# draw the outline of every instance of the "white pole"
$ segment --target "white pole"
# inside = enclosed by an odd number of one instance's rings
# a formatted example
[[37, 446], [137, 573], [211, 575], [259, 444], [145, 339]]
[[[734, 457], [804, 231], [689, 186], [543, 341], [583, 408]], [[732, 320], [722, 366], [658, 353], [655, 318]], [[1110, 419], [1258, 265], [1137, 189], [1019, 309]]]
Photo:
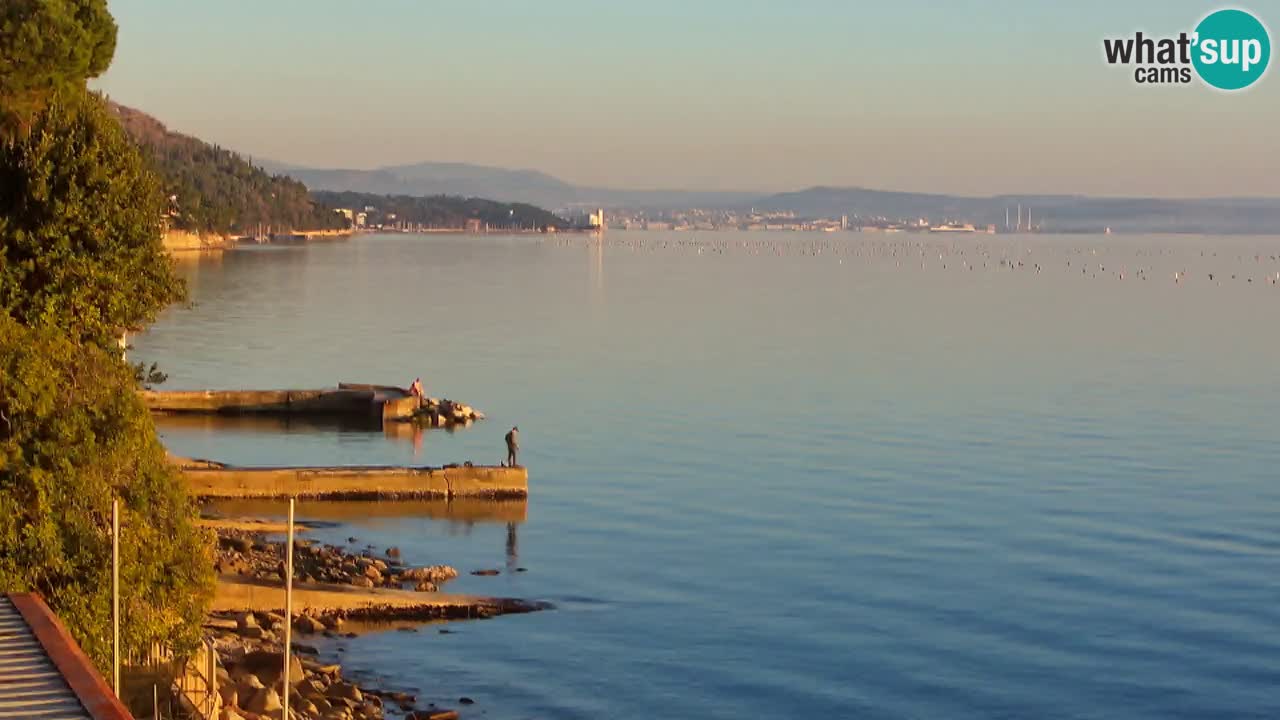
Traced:
[[119, 697], [120, 689], [119, 625], [119, 499], [113, 499], [112, 510], [112, 615], [113, 637], [113, 690]]
[[295, 499], [291, 497], [289, 501], [286, 573], [286, 582], [284, 648], [283, 679], [284, 683], [282, 697], [282, 718], [288, 719], [289, 713], [291, 643], [292, 609], [293, 552], [294, 544], [294, 519]]

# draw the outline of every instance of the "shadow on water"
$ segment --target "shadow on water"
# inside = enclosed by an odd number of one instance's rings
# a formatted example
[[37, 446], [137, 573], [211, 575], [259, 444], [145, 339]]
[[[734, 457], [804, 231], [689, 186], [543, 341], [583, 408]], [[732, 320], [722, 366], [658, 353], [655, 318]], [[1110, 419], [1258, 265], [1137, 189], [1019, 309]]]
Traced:
[[290, 434], [295, 433], [342, 432], [383, 432], [382, 418], [344, 415], [276, 415], [258, 414], [224, 415], [189, 413], [159, 413], [152, 415], [157, 429], [162, 432], [166, 430], [201, 431], [209, 433], [228, 432], [266, 432]]
[[[445, 499], [441, 498], [377, 502], [308, 500], [298, 505], [297, 513], [298, 521], [316, 525], [360, 523], [366, 525], [416, 518], [468, 524], [490, 523], [522, 524], [528, 520], [528, 499], [493, 500], [469, 498]], [[236, 499], [211, 501], [204, 507], [207, 512], [224, 517], [256, 517], [278, 519], [287, 517], [287, 503], [283, 501]]]

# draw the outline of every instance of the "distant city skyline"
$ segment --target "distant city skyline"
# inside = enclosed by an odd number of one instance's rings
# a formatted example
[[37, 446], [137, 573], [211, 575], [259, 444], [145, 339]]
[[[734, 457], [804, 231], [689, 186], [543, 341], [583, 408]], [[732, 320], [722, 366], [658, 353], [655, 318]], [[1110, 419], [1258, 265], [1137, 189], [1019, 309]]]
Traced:
[[[1221, 4], [1200, 2], [992, 2], [943, 4], [909, 0], [869, 5], [820, 0], [782, 4], [764, 0], [604, 3], [569, 0], [528, 3], [505, 0], [473, 4], [386, 0], [361, 7], [332, 0], [218, 3], [110, 1], [120, 30], [115, 62], [93, 86], [181, 131], [258, 158], [318, 168], [357, 168], [434, 161], [539, 170], [574, 184], [608, 187], [770, 192], [825, 185], [976, 195], [1043, 193], [1165, 197], [1280, 196], [1280, 135], [1272, 128], [1280, 113], [1280, 81], [1274, 70], [1250, 91], [1229, 95], [1198, 86], [1144, 87], [1102, 59], [1102, 38], [1135, 32], [1178, 33]], [[1263, 22], [1278, 23], [1280, 8], [1254, 7]]]

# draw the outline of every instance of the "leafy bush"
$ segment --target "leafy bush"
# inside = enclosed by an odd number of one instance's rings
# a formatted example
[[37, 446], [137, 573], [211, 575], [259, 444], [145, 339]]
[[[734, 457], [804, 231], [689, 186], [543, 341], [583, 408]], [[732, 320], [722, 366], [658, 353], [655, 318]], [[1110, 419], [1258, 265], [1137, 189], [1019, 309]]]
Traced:
[[193, 648], [200, 635], [200, 624], [213, 590], [212, 538], [194, 524], [197, 513], [176, 470], [168, 464], [148, 412], [135, 391], [133, 370], [116, 355], [93, 345], [76, 343], [51, 327], [28, 328], [0, 312], [0, 588], [7, 592], [39, 590], [101, 670], [109, 670], [111, 653], [111, 498], [121, 499], [121, 641], [125, 652], [140, 652], [154, 641], [166, 641], [181, 650]]

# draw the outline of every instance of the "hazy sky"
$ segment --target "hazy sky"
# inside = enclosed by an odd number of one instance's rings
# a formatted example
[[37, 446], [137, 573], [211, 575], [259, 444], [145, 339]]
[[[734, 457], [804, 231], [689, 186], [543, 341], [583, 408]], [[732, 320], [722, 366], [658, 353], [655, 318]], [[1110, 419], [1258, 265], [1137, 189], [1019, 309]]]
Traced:
[[[110, 0], [120, 31], [115, 62], [97, 85], [117, 100], [154, 114], [171, 127], [249, 154], [315, 167], [363, 167], [431, 160], [541, 169], [573, 183], [635, 188], [782, 190], [822, 184], [955, 193], [1050, 192], [1173, 196], [1280, 195], [1280, 58], [1261, 82], [1245, 93], [1223, 94], [1201, 86], [1139, 86], [1128, 68], [1108, 66], [1102, 59], [1103, 37], [1190, 31], [1201, 16], [1222, 4], [1179, 0], [1036, 0], [856, 2], [852, 0], [365, 0]], [[1280, 1], [1253, 0], [1250, 6], [1279, 37]]]

